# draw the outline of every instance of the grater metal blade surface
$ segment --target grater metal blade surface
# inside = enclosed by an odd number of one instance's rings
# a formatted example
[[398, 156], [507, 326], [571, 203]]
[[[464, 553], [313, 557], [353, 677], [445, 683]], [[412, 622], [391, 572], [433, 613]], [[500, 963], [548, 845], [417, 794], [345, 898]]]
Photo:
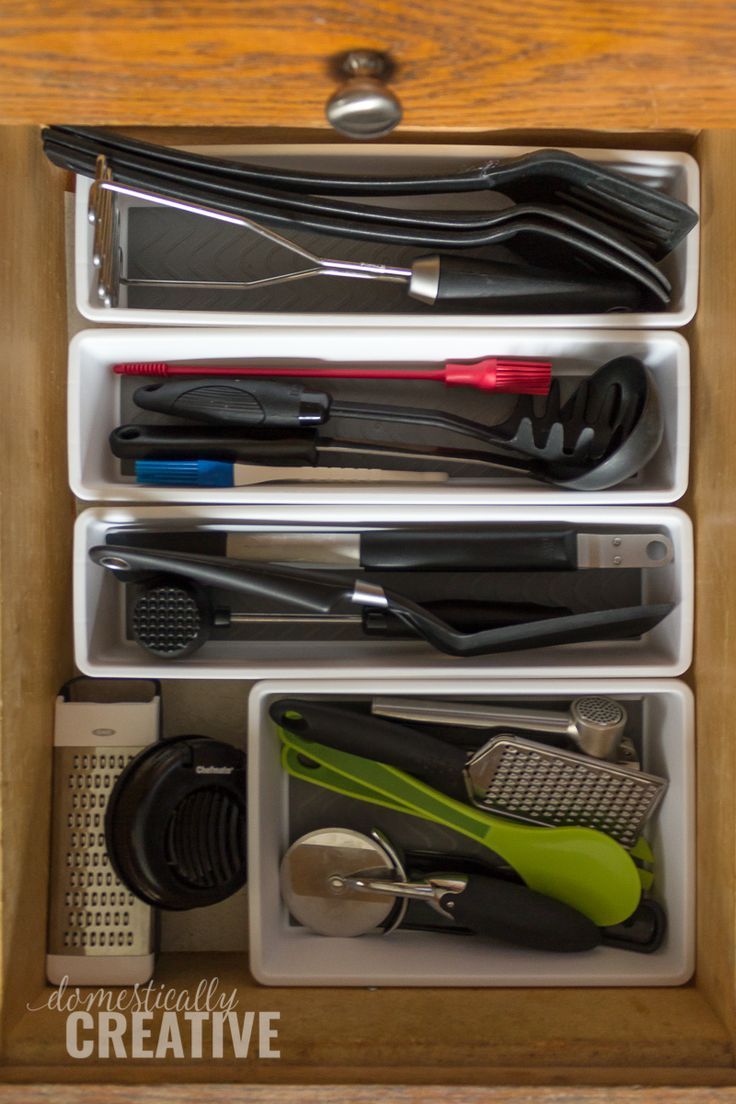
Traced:
[[663, 797], [667, 787], [666, 779], [633, 770], [626, 767], [555, 748], [510, 735], [500, 735], [488, 741], [467, 763], [466, 774], [472, 802], [489, 812], [532, 824], [552, 827], [571, 826], [587, 827], [606, 833], [627, 849], [634, 846], [646, 821], [652, 814]]
[[119, 773], [142, 747], [131, 746], [79, 747], [54, 748], [54, 794], [48, 946], [49, 954], [65, 956], [138, 956], [151, 954], [154, 948], [154, 925], [150, 907], [135, 897], [118, 879], [111, 866], [105, 841], [105, 806]]

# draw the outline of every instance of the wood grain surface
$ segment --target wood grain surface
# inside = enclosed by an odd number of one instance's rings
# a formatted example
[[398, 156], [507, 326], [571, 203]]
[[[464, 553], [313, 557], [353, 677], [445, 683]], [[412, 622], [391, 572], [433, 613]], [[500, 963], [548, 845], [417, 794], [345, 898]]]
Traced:
[[329, 3], [244, 0], [92, 0], [74, 5], [65, 0], [4, 0], [0, 8], [0, 114], [6, 122], [230, 124], [324, 128], [324, 104], [336, 85], [329, 59], [354, 47], [369, 47], [389, 52], [396, 62], [395, 89], [404, 104], [404, 124], [397, 134], [446, 127], [475, 131], [512, 126], [594, 126], [602, 129], [723, 126], [736, 125], [736, 6], [732, 0], [511, 0], [417, 0], [333, 0]]
[[[691, 491], [686, 504], [695, 524], [696, 604], [694, 683], [697, 710], [698, 980], [724, 1021], [736, 1029], [736, 831], [733, 814], [736, 801], [736, 744], [733, 708], [736, 665], [736, 590], [733, 571], [736, 560], [736, 374], [733, 370], [733, 351], [736, 346], [736, 299], [733, 276], [736, 253], [736, 210], [731, 197], [733, 175], [736, 171], [736, 132], [703, 133], [695, 151], [705, 168], [703, 175], [701, 231], [702, 250], [700, 300], [697, 317], [689, 335], [693, 360], [692, 370]], [[731, 886], [731, 893], [721, 893], [723, 885]]]
[[[50, 735], [54, 692], [70, 666], [68, 594], [71, 509], [64, 468], [64, 376], [65, 362], [61, 179], [43, 160], [33, 128], [0, 130], [0, 168], [6, 183], [0, 216], [2, 329], [6, 383], [0, 451], [3, 704], [0, 804], [2, 831], [2, 965], [6, 1035], [0, 1081], [24, 1081], [24, 1088], [0, 1088], [0, 1102], [22, 1098], [25, 1104], [110, 1102], [292, 1104], [437, 1104], [450, 1098], [457, 1104], [726, 1104], [736, 1100], [736, 1090], [700, 1088], [736, 1082], [733, 1053], [736, 1018], [736, 817], [736, 749], [732, 704], [736, 651], [736, 592], [732, 581], [736, 552], [736, 377], [731, 364], [736, 343], [736, 301], [732, 274], [736, 247], [736, 213], [731, 185], [736, 173], [736, 131], [702, 134], [697, 149], [703, 168], [703, 276], [700, 312], [692, 331], [694, 408], [692, 492], [687, 505], [696, 519], [698, 595], [695, 674], [698, 705], [698, 802], [699, 946], [696, 984], [676, 989], [533, 991], [272, 990], [253, 986], [245, 965], [228, 956], [161, 956], [160, 979], [181, 987], [205, 975], [233, 976], [244, 1008], [280, 1008], [291, 1055], [261, 1077], [274, 1083], [258, 1086], [208, 1083], [251, 1080], [255, 1071], [232, 1062], [177, 1065], [68, 1063], [57, 1013], [21, 1013], [42, 987]], [[649, 1084], [648, 1089], [561, 1087], [628, 1083]], [[139, 1082], [131, 1087], [98, 1084], [111, 1079]], [[201, 1082], [190, 1086], [169, 1084], [175, 1079]], [[535, 1088], [481, 1087], [514, 1083]]]
[[5, 1030], [24, 1009], [28, 986], [43, 984], [44, 966], [51, 773], [50, 749], [55, 693], [71, 672], [71, 530], [74, 514], [66, 473], [66, 317], [63, 278], [63, 206], [44, 201], [58, 173], [38, 155], [38, 136], [30, 127], [0, 129], [0, 167], [4, 196], [0, 209], [0, 304], [2, 403], [0, 441], [0, 823], [2, 910], [0, 933], [0, 974], [3, 992], [2, 1025]]
[[[28, 1085], [23, 1088], [23, 1104], [91, 1104], [103, 1101], [107, 1104], [253, 1104], [401, 1104], [448, 1104], [447, 1086], [414, 1087], [390, 1085], [377, 1085], [369, 1087], [349, 1087], [338, 1085], [256, 1088], [232, 1085], [173, 1086], [113, 1086], [103, 1083], [78, 1086], [51, 1084]], [[616, 1089], [598, 1089], [587, 1087], [530, 1089], [518, 1088], [469, 1088], [452, 1091], [452, 1104], [735, 1104], [736, 1089], [674, 1088], [646, 1089], [639, 1087]], [[18, 1089], [0, 1086], [0, 1104], [18, 1100]]]
[[[218, 1082], [248, 1084], [445, 1084], [455, 1086], [582, 1084], [736, 1084], [731, 1039], [703, 994], [693, 986], [646, 989], [421, 989], [291, 988], [258, 986], [249, 974], [246, 957], [233, 954], [160, 954], [154, 983], [179, 992], [194, 992], [200, 979], [218, 978], [218, 991], [236, 994], [238, 1011], [278, 1010], [280, 1060], [236, 1059], [227, 1039], [222, 1059], [148, 1061], [131, 1057], [119, 1062], [69, 1061], [65, 1044], [66, 1016], [44, 1006], [51, 991], [26, 991], [26, 998], [35, 1010], [26, 1013], [6, 1040], [0, 1081], [97, 1081], [103, 1068], [111, 1081], [150, 1083]], [[151, 1023], [153, 1037], [157, 1037], [160, 1012]]]

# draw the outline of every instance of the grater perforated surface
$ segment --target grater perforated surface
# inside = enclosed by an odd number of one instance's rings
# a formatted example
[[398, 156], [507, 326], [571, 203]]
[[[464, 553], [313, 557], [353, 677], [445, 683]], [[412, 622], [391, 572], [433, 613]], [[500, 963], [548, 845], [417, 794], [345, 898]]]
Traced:
[[636, 843], [644, 823], [654, 810], [666, 787], [664, 780], [609, 763], [512, 737], [494, 738], [478, 755], [476, 762], [468, 765], [477, 798], [490, 812], [539, 825], [589, 827], [607, 833], [628, 849]]
[[61, 955], [147, 955], [152, 949], [152, 910], [128, 891], [113, 872], [106, 846], [104, 823], [106, 805], [115, 782], [121, 771], [140, 749], [135, 747], [56, 747], [54, 754], [54, 815], [51, 876], [52, 880], [49, 923], [49, 953]]

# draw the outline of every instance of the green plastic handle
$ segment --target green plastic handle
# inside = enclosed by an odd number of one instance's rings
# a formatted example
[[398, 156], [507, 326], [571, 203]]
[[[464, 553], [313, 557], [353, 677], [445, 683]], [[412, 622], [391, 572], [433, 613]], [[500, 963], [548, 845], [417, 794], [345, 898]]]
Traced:
[[[420, 808], [400, 803], [384, 795], [380, 795], [376, 790], [350, 779], [327, 766], [312, 760], [311, 765], [307, 765], [302, 754], [284, 744], [282, 748], [282, 768], [293, 777], [306, 782], [317, 785], [353, 799], [373, 804], [407, 815], [411, 815], [434, 822], [436, 819]], [[644, 837], [640, 837], [634, 847], [628, 849], [631, 856], [643, 862], [653, 863], [655, 858], [651, 847]], [[637, 872], [643, 890], [650, 891], [654, 884], [654, 873], [636, 863]]]
[[[282, 742], [296, 753], [316, 762], [371, 793], [369, 800], [376, 804], [385, 804], [378, 797], [390, 799], [390, 807], [424, 817], [457, 831], [490, 848], [512, 866], [530, 888], [561, 901], [582, 912], [601, 928], [624, 922], [635, 910], [641, 898], [641, 883], [637, 867], [628, 853], [610, 837], [591, 829], [579, 827], [546, 828], [517, 824], [463, 804], [434, 790], [398, 769], [305, 740], [281, 728], [279, 734]], [[299, 777], [319, 783], [315, 773], [308, 768], [299, 771]], [[359, 796], [347, 786], [340, 791], [351, 796]]]
[[282, 748], [281, 761], [283, 769], [293, 777], [306, 782], [320, 786], [347, 797], [373, 804], [404, 814], [417, 816], [423, 819], [431, 819], [423, 812], [380, 794], [374, 789], [351, 780], [328, 767], [313, 760], [314, 765], [309, 766], [304, 763], [302, 753], [284, 744]]

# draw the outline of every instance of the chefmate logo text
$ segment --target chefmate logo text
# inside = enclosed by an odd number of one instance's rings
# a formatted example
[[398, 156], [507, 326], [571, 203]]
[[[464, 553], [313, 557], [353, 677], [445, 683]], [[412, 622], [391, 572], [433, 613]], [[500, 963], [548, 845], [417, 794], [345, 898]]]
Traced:
[[71, 1058], [194, 1059], [241, 1058], [278, 1059], [281, 1055], [278, 1045], [278, 1024], [281, 1013], [269, 1011], [239, 1011], [236, 990], [222, 991], [218, 979], [201, 980], [194, 990], [179, 990], [152, 982], [119, 989], [81, 990], [68, 984], [65, 977], [43, 1005], [27, 1005], [29, 1011], [48, 1009], [66, 1015], [66, 1050]]

